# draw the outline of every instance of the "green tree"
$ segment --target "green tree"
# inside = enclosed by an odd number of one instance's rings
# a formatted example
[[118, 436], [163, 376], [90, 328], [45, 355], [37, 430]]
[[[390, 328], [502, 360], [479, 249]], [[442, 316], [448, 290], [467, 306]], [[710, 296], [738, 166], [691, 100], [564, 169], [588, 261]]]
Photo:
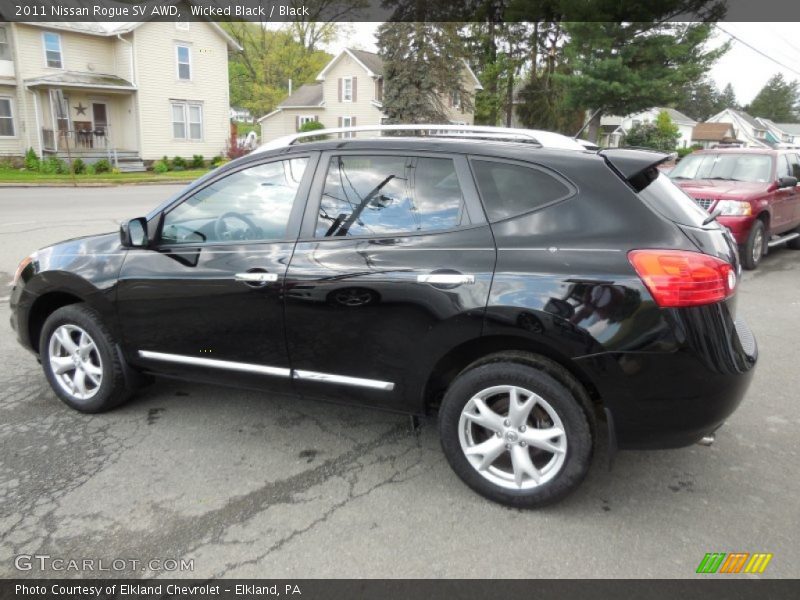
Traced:
[[305, 83], [312, 82], [332, 57], [322, 50], [310, 50], [295, 38], [291, 29], [267, 30], [261, 23], [245, 22], [221, 23], [225, 29], [243, 47], [242, 51], [233, 55], [229, 62], [230, 104], [248, 109], [257, 117], [272, 111], [287, 95], [290, 79], [295, 89]]
[[711, 22], [723, 14], [724, 7], [715, 0], [665, 0], [656, 4], [648, 3], [632, 6], [620, 5], [620, 9], [637, 9], [631, 14], [615, 14], [616, 9], [609, 5], [608, 16], [615, 16], [617, 20], [605, 22], [572, 22], [565, 25], [569, 39], [563, 50], [573, 72], [563, 77], [568, 89], [568, 101], [573, 107], [593, 110], [588, 139], [597, 141], [602, 113], [628, 114], [656, 106], [672, 105], [679, 99], [681, 91], [687, 84], [700, 80], [712, 63], [727, 50], [727, 45], [711, 50], [706, 47], [712, 32], [712, 24], [705, 22], [684, 23], [667, 21], [678, 12], [692, 10]]
[[738, 109], [740, 107], [737, 101], [733, 87], [731, 83], [728, 83], [719, 96], [718, 101], [717, 113], [727, 108]]
[[317, 50], [320, 46], [330, 42], [348, 26], [341, 22], [348, 21], [356, 21], [362, 10], [369, 5], [369, 0], [291, 0], [288, 5], [294, 8], [303, 8], [308, 14], [291, 21], [289, 25], [295, 39], [311, 52]]
[[383, 109], [390, 123], [439, 123], [448, 121], [448, 108], [447, 97], [454, 93], [459, 94], [465, 110], [472, 110], [473, 104], [466, 90], [462, 66], [465, 55], [465, 49], [459, 36], [459, 24], [450, 22], [433, 22], [421, 20], [412, 22], [386, 22], [379, 27], [377, 44], [383, 63], [384, 76]]
[[654, 123], [635, 124], [625, 136], [625, 145], [628, 146], [650, 148], [667, 152], [671, 152], [675, 150], [680, 135], [679, 128], [672, 121], [669, 115], [666, 111], [661, 111]]
[[782, 74], [778, 73], [771, 77], [746, 109], [747, 112], [754, 116], [766, 118], [778, 122], [793, 122], [800, 119], [800, 98], [798, 94], [798, 81], [786, 82]]
[[705, 77], [697, 82], [691, 82], [684, 87], [675, 106], [676, 109], [697, 121], [704, 121], [721, 111], [725, 106], [720, 107], [720, 92], [712, 81]]

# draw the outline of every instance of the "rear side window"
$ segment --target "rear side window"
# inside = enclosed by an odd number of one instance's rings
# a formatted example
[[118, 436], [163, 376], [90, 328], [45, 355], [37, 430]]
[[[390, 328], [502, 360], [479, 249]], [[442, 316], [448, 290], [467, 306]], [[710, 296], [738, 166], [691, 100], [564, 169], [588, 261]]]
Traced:
[[[703, 222], [708, 218], [709, 214], [697, 205], [695, 201], [679, 187], [672, 182], [670, 178], [660, 172], [648, 186], [638, 192], [638, 196], [651, 208], [655, 210], [663, 216], [676, 223], [693, 227], [703, 227]], [[714, 221], [707, 227], [712, 228], [718, 227]]]
[[471, 163], [482, 200], [490, 222], [495, 222], [532, 211], [571, 195], [572, 191], [566, 184], [547, 172], [537, 168], [501, 162], [473, 159]]
[[314, 237], [357, 236], [376, 236], [405, 233], [428, 233], [470, 225], [454, 164], [452, 159], [405, 156], [347, 156], [332, 156], [329, 166]]

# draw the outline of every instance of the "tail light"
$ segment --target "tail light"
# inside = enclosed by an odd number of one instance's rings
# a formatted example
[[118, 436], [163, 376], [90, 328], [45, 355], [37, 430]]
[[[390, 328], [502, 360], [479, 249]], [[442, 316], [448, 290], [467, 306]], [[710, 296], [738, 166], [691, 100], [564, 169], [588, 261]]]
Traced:
[[629, 251], [628, 259], [660, 307], [683, 307], [704, 305], [714, 303], [730, 297], [735, 289], [737, 277], [733, 265], [718, 258], [697, 252], [674, 250], [645, 249]]

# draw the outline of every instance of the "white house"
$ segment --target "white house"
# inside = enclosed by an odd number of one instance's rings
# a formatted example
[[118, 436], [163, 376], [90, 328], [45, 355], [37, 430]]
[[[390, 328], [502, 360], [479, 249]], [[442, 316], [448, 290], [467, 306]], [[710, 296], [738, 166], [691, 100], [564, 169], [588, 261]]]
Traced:
[[736, 138], [744, 143], [746, 147], [766, 148], [770, 147], [767, 137], [767, 127], [752, 116], [743, 111], [727, 108], [719, 113], [709, 118], [706, 122], [711, 123], [730, 123], [733, 127]]
[[84, 22], [0, 23], [0, 156], [20, 156], [31, 147], [41, 156], [79, 156], [89, 163], [106, 157], [124, 170], [141, 170], [144, 163], [166, 155], [188, 157], [199, 154], [209, 158], [222, 152], [230, 135], [228, 71], [228, 51], [241, 48], [218, 24], [209, 21], [189, 22], [146, 22]]
[[611, 115], [601, 116], [601, 129], [599, 145], [609, 147], [618, 147], [624, 137], [633, 126], [648, 123], [654, 123], [661, 112], [667, 112], [671, 120], [678, 128], [680, 135], [677, 141], [677, 147], [687, 147], [691, 145], [692, 131], [697, 122], [684, 114], [672, 108], [654, 107], [648, 110], [622, 117]]
[[755, 119], [767, 129], [766, 141], [775, 147], [794, 147], [800, 145], [800, 135], [796, 135], [785, 129], [787, 127], [791, 130], [797, 131], [800, 130], [800, 124], [784, 124], [780, 125], [767, 118], [759, 117]]
[[[318, 121], [328, 128], [380, 124], [385, 117], [382, 104], [383, 94], [383, 62], [377, 54], [361, 50], [347, 48], [334, 57], [317, 76], [315, 83], [303, 85], [296, 90], [273, 111], [258, 120], [261, 125], [261, 138], [264, 142], [296, 132], [306, 121]], [[474, 124], [474, 112], [465, 109], [461, 98], [456, 93], [446, 93], [445, 103], [448, 108], [448, 121], [458, 124]], [[461, 63], [464, 84], [471, 98], [482, 88], [476, 76], [466, 63]]]

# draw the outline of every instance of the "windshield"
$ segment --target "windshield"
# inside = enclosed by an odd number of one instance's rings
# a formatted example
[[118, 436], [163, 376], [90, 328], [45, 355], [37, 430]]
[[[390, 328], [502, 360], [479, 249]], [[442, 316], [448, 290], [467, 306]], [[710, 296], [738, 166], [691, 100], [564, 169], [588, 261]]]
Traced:
[[671, 172], [669, 176], [673, 179], [714, 179], [751, 182], [769, 182], [772, 178], [772, 160], [770, 156], [764, 154], [705, 153], [689, 155], [683, 158]]

